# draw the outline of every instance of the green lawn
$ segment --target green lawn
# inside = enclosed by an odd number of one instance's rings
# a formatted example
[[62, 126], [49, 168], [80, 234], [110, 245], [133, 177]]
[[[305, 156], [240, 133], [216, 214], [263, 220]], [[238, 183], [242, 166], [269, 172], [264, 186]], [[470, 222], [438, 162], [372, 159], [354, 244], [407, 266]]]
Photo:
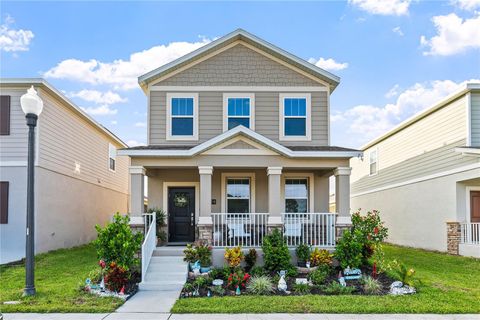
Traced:
[[178, 300], [171, 312], [178, 313], [304, 313], [310, 312], [315, 313], [480, 313], [480, 260], [453, 256], [414, 249], [387, 245], [385, 249], [386, 258], [399, 260], [414, 268], [419, 278], [423, 283], [418, 294], [411, 296], [317, 296], [312, 295], [284, 297], [276, 296], [249, 296], [214, 298], [194, 298]]
[[[25, 283], [25, 265], [5, 266], [0, 266], [0, 311], [5, 313], [14, 312], [106, 312], [113, 311], [124, 302], [116, 298], [102, 298], [78, 291], [79, 285], [97, 265], [96, 251], [92, 245], [88, 245], [69, 249], [63, 249], [36, 256], [35, 272], [37, 295], [34, 297], [22, 298], [22, 294]], [[17, 305], [4, 305], [3, 301], [22, 301]]]

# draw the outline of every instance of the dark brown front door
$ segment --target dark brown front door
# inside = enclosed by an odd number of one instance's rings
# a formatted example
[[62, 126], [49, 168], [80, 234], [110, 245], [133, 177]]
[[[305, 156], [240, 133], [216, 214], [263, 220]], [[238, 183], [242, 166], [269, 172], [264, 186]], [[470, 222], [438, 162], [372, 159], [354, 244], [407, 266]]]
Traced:
[[173, 187], [168, 189], [168, 203], [169, 225], [169, 242], [193, 242], [195, 239], [195, 229], [194, 225], [195, 219], [195, 189], [192, 187]]
[[470, 191], [470, 205], [471, 217], [470, 221], [473, 222], [480, 222], [480, 191]]

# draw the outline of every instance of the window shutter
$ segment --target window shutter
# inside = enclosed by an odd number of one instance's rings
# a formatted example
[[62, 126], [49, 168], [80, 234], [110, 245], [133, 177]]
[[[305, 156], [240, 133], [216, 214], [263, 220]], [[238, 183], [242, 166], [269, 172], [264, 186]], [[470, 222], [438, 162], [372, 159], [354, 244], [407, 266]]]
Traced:
[[8, 222], [8, 208], [9, 188], [9, 182], [2, 181], [1, 183], [0, 181], [0, 224], [7, 224]]
[[0, 97], [0, 135], [10, 135], [10, 105], [11, 97], [7, 95], [3, 95], [1, 96]]

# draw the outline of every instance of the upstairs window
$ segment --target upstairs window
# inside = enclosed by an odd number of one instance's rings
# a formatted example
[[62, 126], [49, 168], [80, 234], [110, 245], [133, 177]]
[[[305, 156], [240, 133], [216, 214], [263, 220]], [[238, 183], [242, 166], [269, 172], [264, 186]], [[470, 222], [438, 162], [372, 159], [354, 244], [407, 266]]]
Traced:
[[254, 130], [254, 94], [224, 94], [224, 120], [223, 127], [224, 131], [232, 129], [240, 125], [242, 125], [247, 128]]
[[109, 170], [115, 172], [116, 168], [116, 147], [111, 144], [109, 144]]
[[290, 94], [286, 95], [281, 95], [280, 98], [281, 107], [280, 114], [280, 140], [311, 140], [311, 125], [310, 112], [311, 108], [310, 103], [310, 95], [300, 94]]
[[198, 99], [196, 94], [177, 94], [173, 95], [167, 95], [167, 140], [198, 140], [198, 125], [197, 121], [198, 119], [198, 108], [197, 103]]
[[0, 135], [10, 135], [10, 109], [11, 97], [7, 95], [1, 95], [0, 98]]
[[369, 173], [370, 175], [374, 175], [377, 174], [378, 166], [377, 164], [378, 160], [378, 155], [377, 150], [372, 150], [369, 155]]

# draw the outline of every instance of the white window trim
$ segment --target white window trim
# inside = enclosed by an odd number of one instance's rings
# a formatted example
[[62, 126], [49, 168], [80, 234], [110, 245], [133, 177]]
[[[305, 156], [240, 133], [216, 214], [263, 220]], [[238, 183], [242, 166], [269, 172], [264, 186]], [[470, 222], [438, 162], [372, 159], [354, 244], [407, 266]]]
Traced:
[[[279, 93], [279, 103], [280, 107], [279, 118], [279, 141], [311, 141], [311, 97], [311, 93]], [[284, 102], [286, 98], [306, 98], [306, 136], [285, 136], [284, 127], [285, 120], [284, 111], [285, 107]], [[298, 118], [303, 118], [302, 116]]]
[[227, 201], [226, 194], [226, 186], [227, 188], [226, 180], [229, 178], [248, 178], [250, 181], [250, 213], [255, 213], [255, 174], [254, 172], [222, 172], [221, 177], [221, 213], [227, 213], [226, 206]]
[[[108, 157], [107, 166], [110, 172], [116, 172], [117, 164], [117, 157], [116, 152], [117, 154], [117, 149], [113, 144], [109, 143], [108, 144]], [[110, 159], [113, 159], [115, 162], [115, 169], [111, 169], [110, 166]], [[115, 149], [115, 154], [114, 158], [111, 158], [110, 155], [111, 148]]]
[[[250, 116], [246, 117], [247, 116], [243, 116], [245, 118], [249, 118], [250, 120], [250, 129], [254, 131], [255, 129], [255, 97], [254, 93], [224, 93], [223, 96], [223, 132], [229, 131], [228, 130], [228, 99], [231, 98], [248, 98], [250, 101]], [[242, 117], [240, 116], [233, 116], [238, 118]]]
[[[166, 96], [166, 140], [189, 141], [198, 141], [199, 119], [198, 113], [199, 115], [198, 97], [198, 93], [167, 93]], [[171, 134], [172, 126], [171, 104], [172, 98], [193, 98], [193, 135], [190, 135], [174, 136]]]
[[[379, 159], [378, 148], [376, 147], [369, 151], [368, 158], [368, 168], [369, 176], [374, 176], [378, 174], [379, 168]], [[371, 157], [372, 153], [375, 153], [376, 155], [376, 162], [375, 160], [376, 165], [376, 169], [375, 173], [371, 173], [371, 166], [372, 162], [371, 161]]]
[[307, 179], [308, 187], [308, 193], [309, 199], [308, 204], [308, 208], [307, 212], [312, 213], [314, 212], [314, 173], [290, 172], [282, 172], [281, 183], [282, 186], [281, 191], [281, 198], [283, 202], [283, 212], [286, 213], [286, 209], [285, 205], [286, 201], [285, 194], [285, 179]]
[[467, 186], [466, 189], [466, 204], [465, 209], [466, 207], [465, 217], [465, 221], [466, 223], [470, 223], [471, 221], [471, 212], [470, 199], [470, 195], [471, 191], [480, 191], [480, 186]]

